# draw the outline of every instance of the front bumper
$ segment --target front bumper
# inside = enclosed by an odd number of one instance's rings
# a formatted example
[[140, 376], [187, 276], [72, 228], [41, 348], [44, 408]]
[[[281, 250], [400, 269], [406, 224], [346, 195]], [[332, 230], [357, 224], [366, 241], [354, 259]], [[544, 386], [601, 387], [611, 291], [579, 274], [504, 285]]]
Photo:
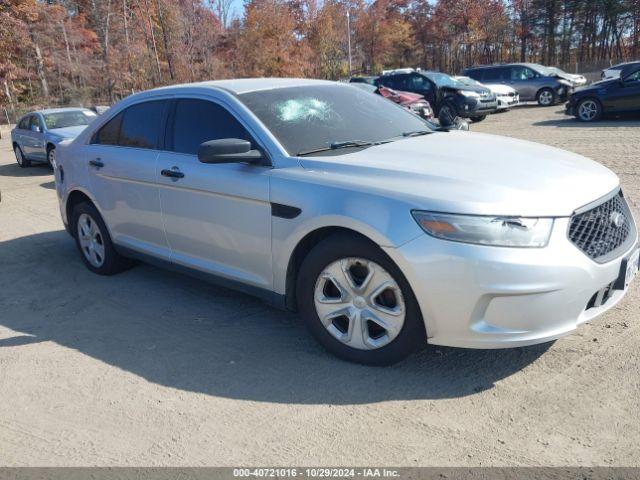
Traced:
[[497, 109], [502, 110], [510, 108], [519, 104], [519, 95], [517, 94], [513, 96], [505, 95], [501, 95], [497, 96], [497, 103], [498, 101]]
[[573, 331], [581, 324], [605, 312], [621, 300], [626, 291], [606, 289], [619, 277], [622, 259], [638, 247], [638, 241], [620, 257], [603, 264], [593, 262], [567, 239], [568, 218], [558, 218], [555, 223], [547, 248], [508, 248], [473, 245], [440, 240], [425, 234], [398, 248], [384, 249], [402, 269], [416, 295], [425, 323], [429, 343], [449, 346], [473, 348], [503, 348], [536, 344], [556, 339]]

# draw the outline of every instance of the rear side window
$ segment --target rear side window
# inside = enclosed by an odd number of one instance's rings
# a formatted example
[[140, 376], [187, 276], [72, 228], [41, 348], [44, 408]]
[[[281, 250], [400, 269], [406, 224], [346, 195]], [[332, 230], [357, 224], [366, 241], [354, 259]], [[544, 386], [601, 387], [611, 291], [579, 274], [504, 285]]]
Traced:
[[129, 107], [109, 121], [97, 131], [92, 140], [93, 144], [112, 145], [139, 148], [154, 149], [158, 147], [162, 122], [166, 101], [161, 100], [141, 103]]
[[169, 136], [173, 152], [197, 155], [198, 147], [206, 141], [228, 138], [238, 138], [252, 142], [252, 149], [257, 147], [247, 131], [230, 112], [223, 107], [210, 101], [194, 99], [183, 99], [176, 102], [172, 132]]
[[[501, 67], [497, 68], [488, 68], [477, 72], [482, 74], [480, 81], [495, 81], [506, 80], [510, 75], [510, 71], [509, 67]], [[471, 77], [477, 80], [479, 79], [476, 77]]]
[[117, 145], [122, 121], [123, 113], [120, 113], [115, 117], [110, 120], [101, 128], [95, 133], [91, 143], [97, 144], [110, 145]]
[[480, 81], [482, 78], [482, 71], [478, 70], [465, 70], [463, 73], [467, 76], [475, 80]]

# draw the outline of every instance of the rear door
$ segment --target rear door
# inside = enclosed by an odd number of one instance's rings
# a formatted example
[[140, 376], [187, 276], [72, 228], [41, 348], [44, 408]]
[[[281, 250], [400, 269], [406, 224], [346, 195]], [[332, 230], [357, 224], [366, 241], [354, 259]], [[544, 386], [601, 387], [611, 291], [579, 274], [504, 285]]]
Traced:
[[250, 141], [253, 148], [262, 149], [245, 127], [226, 106], [210, 98], [178, 98], [174, 103], [167, 130], [165, 150], [160, 155], [157, 169], [162, 215], [173, 263], [264, 289], [270, 289], [272, 285], [271, 250], [271, 205], [269, 199], [269, 179], [270, 167], [243, 163], [205, 164], [198, 160], [197, 151], [200, 144], [206, 141], [225, 138], [240, 138]]
[[156, 166], [159, 153], [158, 146], [163, 129], [168, 101], [163, 99], [145, 101], [129, 107], [112, 118], [96, 132], [87, 148], [86, 159], [92, 193], [116, 243], [139, 252], [145, 253], [170, 261], [170, 255], [163, 229], [160, 208], [159, 192], [156, 182]]

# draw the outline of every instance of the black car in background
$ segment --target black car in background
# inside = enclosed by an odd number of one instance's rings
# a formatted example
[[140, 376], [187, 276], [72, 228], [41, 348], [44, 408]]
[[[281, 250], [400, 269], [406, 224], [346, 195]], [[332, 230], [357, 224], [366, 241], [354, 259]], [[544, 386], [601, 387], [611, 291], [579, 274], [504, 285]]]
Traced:
[[376, 76], [355, 76], [350, 78], [349, 82], [352, 83], [362, 83], [371, 85], [375, 85], [375, 81], [376, 81], [378, 77]]
[[604, 80], [576, 90], [571, 96], [566, 106], [566, 114], [575, 116], [581, 121], [588, 122], [597, 120], [607, 114], [640, 113], [640, 64], [632, 64], [626, 66], [621, 70], [619, 78]]
[[435, 115], [439, 118], [442, 124], [452, 124], [455, 117], [468, 118], [475, 122], [481, 121], [489, 114], [494, 112], [498, 105], [496, 97], [490, 90], [484, 87], [467, 86], [448, 75], [439, 72], [416, 70], [409, 71], [403, 69], [399, 71], [392, 71], [379, 77], [376, 81], [376, 86], [382, 86], [397, 90], [420, 94], [430, 103]]

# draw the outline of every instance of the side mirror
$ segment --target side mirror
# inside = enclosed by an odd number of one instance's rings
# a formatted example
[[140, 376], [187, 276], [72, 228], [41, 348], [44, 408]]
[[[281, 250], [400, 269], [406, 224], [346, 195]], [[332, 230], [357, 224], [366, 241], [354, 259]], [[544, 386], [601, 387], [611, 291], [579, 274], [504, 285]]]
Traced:
[[259, 163], [262, 159], [262, 153], [258, 150], [251, 150], [251, 142], [242, 139], [230, 138], [225, 139], [211, 140], [203, 143], [199, 146], [198, 153], [198, 158], [200, 162], [209, 164], [232, 163], [240, 163], [244, 162], [253, 163]]

